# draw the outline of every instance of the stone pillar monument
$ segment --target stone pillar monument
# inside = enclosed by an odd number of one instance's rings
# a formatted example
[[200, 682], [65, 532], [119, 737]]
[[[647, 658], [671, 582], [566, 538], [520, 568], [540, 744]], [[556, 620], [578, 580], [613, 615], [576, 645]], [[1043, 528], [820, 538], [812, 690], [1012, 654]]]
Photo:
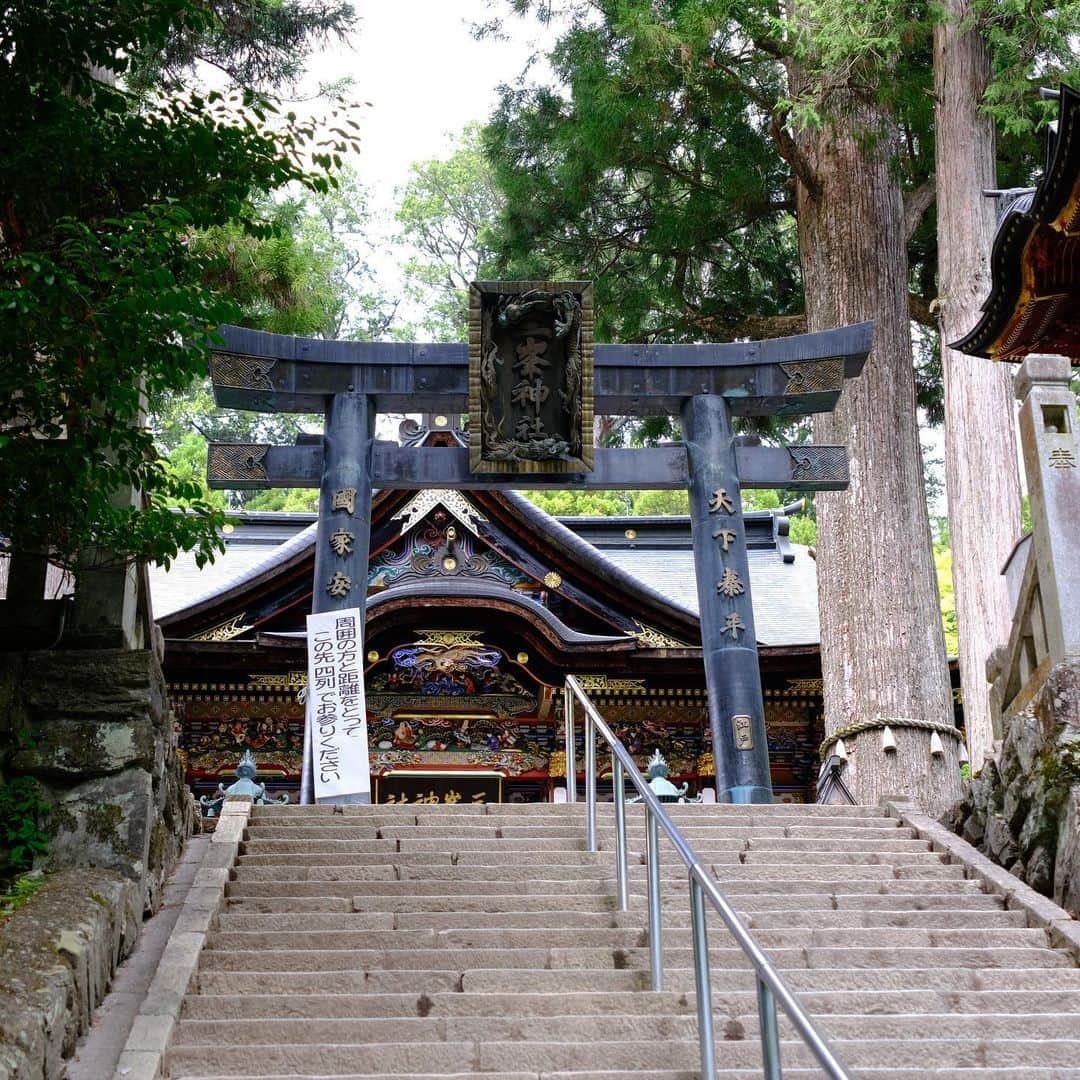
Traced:
[[1015, 393], [1020, 402], [1020, 431], [1031, 510], [1032, 534], [1019, 542], [1006, 568], [1016, 605], [1009, 641], [994, 652], [987, 666], [1002, 737], [999, 749], [974, 779], [966, 799], [952, 811], [947, 823], [997, 862], [1074, 913], [1080, 913], [1080, 441], [1078, 437], [1076, 398], [1070, 388], [1071, 365], [1066, 358], [1032, 353], [1026, 358], [1014, 379]]
[[1071, 657], [1080, 659], [1080, 442], [1076, 428], [1076, 398], [1070, 388], [1071, 366], [1067, 358], [1032, 354], [1024, 362], [1015, 378], [1015, 393], [1021, 403], [1020, 430], [1029, 494], [1041, 620], [1034, 620], [1033, 631], [1044, 636], [1035, 646], [1051, 667]]

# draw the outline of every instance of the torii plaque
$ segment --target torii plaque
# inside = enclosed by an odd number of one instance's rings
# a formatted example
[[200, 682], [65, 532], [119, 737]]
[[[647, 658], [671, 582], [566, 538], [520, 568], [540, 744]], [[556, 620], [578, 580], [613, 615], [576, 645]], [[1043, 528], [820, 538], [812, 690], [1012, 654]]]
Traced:
[[[477, 282], [471, 287], [469, 344], [368, 343], [297, 338], [227, 326], [211, 364], [216, 401], [223, 406], [262, 411], [325, 412], [324, 439], [286, 448], [259, 444], [210, 444], [208, 474], [211, 488], [320, 487], [312, 612], [365, 607], [372, 488], [472, 488], [689, 489], [701, 629], [719, 802], [771, 802], [772, 794], [740, 487], [838, 491], [848, 485], [847, 448], [835, 446], [766, 447], [734, 435], [734, 417], [806, 414], [833, 410], [846, 379], [859, 375], [871, 345], [872, 323], [812, 334], [754, 342], [687, 345], [592, 345], [592, 287], [582, 282]], [[401, 447], [373, 440], [376, 412], [470, 413], [470, 449]], [[592, 447], [592, 410], [613, 415], [680, 415], [685, 444], [640, 450]], [[310, 738], [307, 734], [301, 799], [310, 802]]]

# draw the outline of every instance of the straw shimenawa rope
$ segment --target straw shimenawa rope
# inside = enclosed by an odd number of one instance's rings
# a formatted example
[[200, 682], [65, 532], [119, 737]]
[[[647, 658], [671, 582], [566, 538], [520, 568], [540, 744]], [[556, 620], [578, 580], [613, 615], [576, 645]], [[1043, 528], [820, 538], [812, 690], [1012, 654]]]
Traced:
[[950, 735], [959, 741], [963, 741], [963, 733], [954, 726], [941, 722], [915, 718], [887, 717], [880, 715], [871, 719], [855, 722], [835, 731], [826, 737], [819, 746], [819, 756], [824, 759], [826, 750], [838, 741], [867, 731], [880, 730], [887, 726], [894, 728], [911, 728], [932, 731]]

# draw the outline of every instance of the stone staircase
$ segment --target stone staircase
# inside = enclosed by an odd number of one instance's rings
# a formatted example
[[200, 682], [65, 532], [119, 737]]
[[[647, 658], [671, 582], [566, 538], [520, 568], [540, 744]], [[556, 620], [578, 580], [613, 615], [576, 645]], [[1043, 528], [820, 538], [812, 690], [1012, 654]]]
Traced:
[[[662, 846], [666, 990], [650, 993], [645, 926], [644, 811], [630, 806], [631, 911], [615, 911], [613, 808], [600, 807], [601, 853], [584, 851], [583, 807], [562, 805], [419, 806], [255, 807], [168, 1048], [165, 1074], [175, 1080], [247, 1080], [289, 1077], [418, 1080], [453, 1077], [481, 1080], [690, 1080], [699, 1074], [686, 876], [665, 839]], [[1028, 928], [1024, 910], [1011, 910], [900, 824], [873, 808], [671, 806], [673, 816], [855, 1076], [1037, 1080], [1080, 1078], [1080, 972], [1067, 952], [1050, 947], [1046, 930]], [[755, 989], [750, 968], [716, 916], [709, 917], [718, 1070], [728, 1080], [761, 1076]], [[784, 1076], [823, 1075], [781, 1013]]]

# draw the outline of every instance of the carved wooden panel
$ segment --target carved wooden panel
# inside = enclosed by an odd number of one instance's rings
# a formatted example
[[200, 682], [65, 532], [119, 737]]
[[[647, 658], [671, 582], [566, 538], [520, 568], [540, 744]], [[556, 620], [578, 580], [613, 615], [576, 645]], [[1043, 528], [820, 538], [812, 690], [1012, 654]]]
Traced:
[[470, 289], [469, 359], [470, 427], [470, 468], [475, 472], [576, 474], [591, 471], [593, 460], [593, 292], [590, 282], [514, 282], [474, 282]]

